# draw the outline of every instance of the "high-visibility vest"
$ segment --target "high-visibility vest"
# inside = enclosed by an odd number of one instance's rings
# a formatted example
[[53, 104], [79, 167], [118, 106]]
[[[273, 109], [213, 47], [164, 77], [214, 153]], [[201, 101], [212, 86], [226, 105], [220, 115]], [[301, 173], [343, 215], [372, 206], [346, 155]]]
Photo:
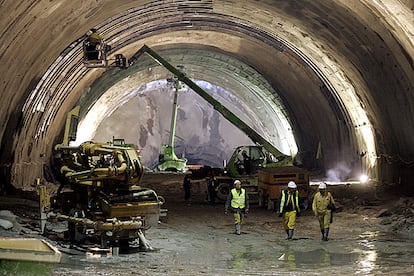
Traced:
[[241, 188], [240, 195], [237, 190], [237, 189], [233, 188], [231, 191], [232, 195], [231, 206], [233, 208], [238, 208], [242, 209], [245, 208], [245, 189]]
[[299, 200], [298, 191], [295, 191], [291, 194], [289, 194], [287, 190], [283, 190], [282, 193], [280, 204], [280, 213], [284, 213], [283, 212], [286, 206], [292, 202], [293, 206], [293, 210], [300, 211], [299, 208]]

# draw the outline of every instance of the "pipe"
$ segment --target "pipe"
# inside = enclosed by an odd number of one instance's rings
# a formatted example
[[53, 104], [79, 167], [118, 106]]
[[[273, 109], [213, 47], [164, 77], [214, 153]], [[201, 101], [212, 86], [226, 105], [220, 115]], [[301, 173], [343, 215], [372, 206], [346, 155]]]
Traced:
[[110, 222], [94, 221], [87, 218], [81, 218], [69, 216], [68, 215], [56, 214], [56, 218], [62, 220], [81, 224], [85, 226], [90, 227], [97, 231], [105, 231], [128, 230], [134, 230], [141, 229], [144, 223], [140, 220], [135, 220], [121, 221], [116, 218], [112, 218]]

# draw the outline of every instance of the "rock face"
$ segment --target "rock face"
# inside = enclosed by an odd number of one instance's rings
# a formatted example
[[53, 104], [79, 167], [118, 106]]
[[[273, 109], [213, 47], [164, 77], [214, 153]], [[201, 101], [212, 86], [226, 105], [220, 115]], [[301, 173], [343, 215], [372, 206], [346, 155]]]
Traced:
[[0, 226], [5, 229], [8, 230], [6, 229], [11, 229], [13, 227], [13, 223], [10, 222], [10, 221], [2, 219], [0, 219]]
[[[240, 145], [249, 145], [253, 142], [242, 132], [228, 121], [200, 97], [191, 91], [185, 91], [179, 94], [179, 109], [177, 119], [175, 141], [175, 153], [180, 157], [184, 153], [190, 164], [198, 164], [216, 167], [222, 167], [222, 160], [228, 160], [236, 147]], [[135, 143], [141, 150], [141, 155], [144, 165], [151, 168], [157, 164], [160, 145], [169, 142], [172, 111], [173, 92], [160, 89], [143, 94], [139, 94], [121, 106], [102, 122], [95, 135], [94, 140], [99, 141], [110, 141], [112, 137], [123, 138], [129, 143]], [[126, 123], [129, 127], [125, 128]]]
[[414, 235], [412, 231], [414, 228], [414, 202], [413, 198], [401, 197], [400, 199], [395, 201], [394, 205], [393, 205], [386, 209], [380, 210], [382, 211], [378, 213], [378, 217], [382, 218], [381, 224], [388, 225], [393, 232], [408, 234], [408, 236], [413, 237]]

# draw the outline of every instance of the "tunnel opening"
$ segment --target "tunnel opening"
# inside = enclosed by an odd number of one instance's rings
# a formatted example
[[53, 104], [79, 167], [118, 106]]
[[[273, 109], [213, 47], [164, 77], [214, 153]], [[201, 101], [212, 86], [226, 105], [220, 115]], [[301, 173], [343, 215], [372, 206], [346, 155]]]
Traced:
[[[264, 79], [253, 69], [227, 56], [199, 50], [181, 48], [176, 50], [160, 51], [175, 63], [182, 64], [189, 76], [202, 78], [211, 82], [194, 80], [198, 85], [208, 90], [210, 94], [225, 106], [230, 107], [242, 120], [247, 122], [255, 128], [272, 142], [279, 146], [285, 154], [296, 154], [297, 149], [285, 111], [281, 102], [277, 102], [277, 95]], [[135, 108], [137, 113], [131, 116], [136, 122], [140, 121], [140, 128], [150, 125], [151, 129], [145, 134], [147, 141], [141, 141], [137, 130], [138, 135], [133, 137], [124, 131], [124, 135], [128, 136], [135, 142], [139, 141], [152, 148], [157, 147], [148, 138], [148, 134], [154, 138], [154, 122], [159, 126], [164, 126], [162, 133], [168, 132], [165, 128], [169, 114], [159, 112], [165, 109], [169, 110], [168, 105], [157, 106], [157, 99], [166, 97], [171, 101], [171, 88], [166, 87], [168, 75], [167, 70], [161, 68], [153, 61], [144, 59], [138, 63], [137, 68], [130, 69], [128, 74], [121, 73], [121, 78], [115, 74], [104, 75], [94, 83], [82, 99], [82, 105], [87, 107], [82, 109], [84, 119], [80, 127], [79, 142], [91, 138], [92, 130], [97, 128], [100, 122], [121, 105], [129, 101], [130, 97], [138, 97], [142, 100], [147, 101], [147, 105]], [[201, 141], [203, 136], [212, 137], [218, 136], [224, 138], [214, 138], [218, 143], [207, 142], [216, 149], [220, 149], [220, 139], [239, 140], [235, 137], [247, 134], [227, 135], [213, 134], [208, 132], [213, 128], [218, 130], [218, 126], [211, 125], [211, 111], [205, 111], [209, 103], [188, 89], [180, 97], [187, 105], [186, 109], [180, 108], [184, 120], [183, 125], [191, 124], [190, 118], [194, 116], [193, 112], [203, 120], [200, 124], [203, 128], [195, 128], [187, 134], [183, 133], [179, 134], [187, 139], [180, 138], [178, 146], [193, 141]], [[146, 95], [155, 90], [159, 96], [149, 99]], [[138, 119], [147, 116], [151, 113], [150, 123]], [[225, 85], [231, 92], [213, 83]], [[200, 63], [209, 64], [210, 68], [197, 65]], [[187, 147], [187, 154], [192, 152], [190, 143]], [[113, 135], [101, 133], [107, 139]], [[206, 131], [207, 126], [207, 132], [203, 135], [193, 133]], [[203, 160], [202, 155], [194, 159]], [[252, 110], [250, 106], [260, 107]], [[220, 157], [215, 163], [221, 163]], [[209, 150], [202, 150], [203, 154]], [[210, 152], [209, 157], [215, 154]], [[228, 146], [221, 149], [225, 151]], [[219, 151], [217, 156], [222, 156]], [[217, 74], [221, 69], [221, 75]], [[99, 96], [102, 100], [96, 100]], [[180, 129], [180, 117], [178, 123]], [[193, 122], [198, 124], [197, 119]], [[165, 79], [159, 81], [160, 77]], [[108, 125], [107, 129], [112, 130]], [[222, 132], [224, 127], [220, 127]], [[157, 156], [153, 152], [152, 156]]]

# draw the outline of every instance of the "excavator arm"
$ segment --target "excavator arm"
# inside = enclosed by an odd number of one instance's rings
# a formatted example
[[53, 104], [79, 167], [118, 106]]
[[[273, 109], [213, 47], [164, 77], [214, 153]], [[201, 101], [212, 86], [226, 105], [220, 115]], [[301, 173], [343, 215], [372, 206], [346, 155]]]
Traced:
[[242, 131], [255, 143], [262, 146], [278, 160], [278, 165], [292, 165], [293, 161], [291, 156], [286, 155], [282, 153], [252, 128], [243, 121], [209, 94], [185, 75], [185, 74], [176, 68], [149, 47], [144, 45], [128, 60], [129, 66], [133, 65], [139, 58], [142, 54], [146, 53], [158, 63], [163, 66], [194, 91], [205, 100], [212, 105], [214, 109], [224, 116], [225, 118]]

